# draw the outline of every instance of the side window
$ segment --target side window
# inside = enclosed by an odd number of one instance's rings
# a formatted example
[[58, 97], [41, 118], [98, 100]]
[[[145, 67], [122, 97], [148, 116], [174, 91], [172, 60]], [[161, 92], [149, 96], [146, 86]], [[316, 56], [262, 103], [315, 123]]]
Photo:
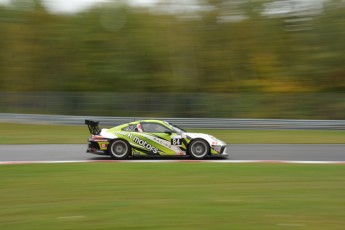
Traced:
[[143, 130], [144, 132], [153, 133], [165, 133], [163, 132], [167, 131], [171, 132], [171, 130], [164, 126], [160, 124], [156, 123], [142, 123]]

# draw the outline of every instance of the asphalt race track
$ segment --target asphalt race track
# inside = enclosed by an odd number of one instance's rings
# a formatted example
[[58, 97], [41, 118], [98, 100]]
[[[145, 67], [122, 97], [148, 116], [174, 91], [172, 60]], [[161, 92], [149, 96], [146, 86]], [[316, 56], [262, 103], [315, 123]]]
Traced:
[[[229, 160], [240, 161], [252, 160], [267, 161], [326, 161], [345, 162], [345, 144], [234, 144], [228, 146], [226, 151], [229, 155]], [[101, 156], [85, 153], [86, 145], [78, 144], [50, 144], [48, 145], [0, 145], [0, 162], [19, 161], [72, 161], [95, 160], [110, 160], [110, 158], [106, 156]], [[156, 160], [160, 160], [163, 158], [153, 158]]]

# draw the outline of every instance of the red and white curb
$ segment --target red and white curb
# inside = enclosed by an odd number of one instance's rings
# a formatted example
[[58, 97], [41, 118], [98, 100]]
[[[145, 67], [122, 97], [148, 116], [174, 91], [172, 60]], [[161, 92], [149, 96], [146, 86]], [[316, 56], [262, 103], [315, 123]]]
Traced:
[[71, 160], [69, 161], [0, 161], [0, 165], [8, 165], [31, 164], [50, 164], [73, 163], [101, 163], [99, 162], [106, 163], [234, 163], [265, 163], [288, 164], [345, 164], [345, 161], [301, 161], [279, 160]]

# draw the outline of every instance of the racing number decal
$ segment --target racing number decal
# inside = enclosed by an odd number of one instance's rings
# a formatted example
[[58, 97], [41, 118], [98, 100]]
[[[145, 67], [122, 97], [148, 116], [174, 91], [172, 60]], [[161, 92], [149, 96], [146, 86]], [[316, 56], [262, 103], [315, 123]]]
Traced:
[[182, 139], [180, 138], [172, 138], [171, 141], [171, 145], [178, 146], [182, 145]]

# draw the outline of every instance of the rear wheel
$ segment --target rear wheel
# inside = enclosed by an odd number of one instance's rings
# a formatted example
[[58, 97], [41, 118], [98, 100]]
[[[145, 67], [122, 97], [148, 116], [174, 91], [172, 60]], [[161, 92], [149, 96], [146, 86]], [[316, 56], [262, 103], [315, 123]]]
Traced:
[[127, 141], [121, 139], [117, 139], [113, 141], [112, 141], [109, 146], [108, 148], [108, 152], [112, 159], [124, 159], [128, 157], [131, 151], [131, 148]]
[[210, 148], [208, 144], [205, 140], [200, 139], [196, 139], [191, 142], [188, 149], [189, 149], [189, 153], [192, 158], [197, 159], [203, 159], [209, 154], [210, 150]]

